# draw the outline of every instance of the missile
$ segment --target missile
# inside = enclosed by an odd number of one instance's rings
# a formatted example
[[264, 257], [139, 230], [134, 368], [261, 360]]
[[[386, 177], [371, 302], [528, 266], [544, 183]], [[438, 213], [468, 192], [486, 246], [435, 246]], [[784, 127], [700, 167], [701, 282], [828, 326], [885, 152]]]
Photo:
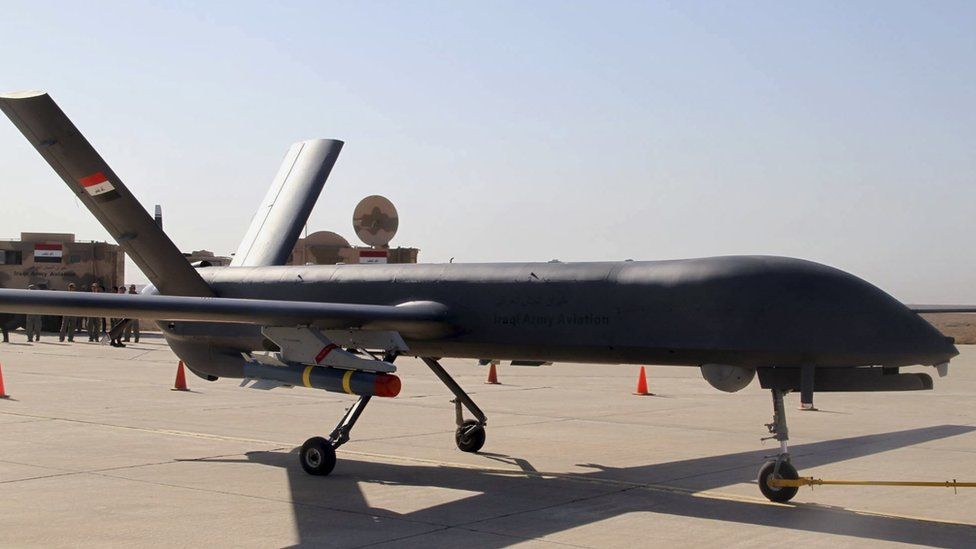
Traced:
[[244, 377], [294, 386], [301, 386], [329, 391], [363, 396], [394, 397], [400, 393], [401, 381], [397, 376], [389, 374], [292, 363], [280, 366], [267, 364], [249, 360], [244, 365]]

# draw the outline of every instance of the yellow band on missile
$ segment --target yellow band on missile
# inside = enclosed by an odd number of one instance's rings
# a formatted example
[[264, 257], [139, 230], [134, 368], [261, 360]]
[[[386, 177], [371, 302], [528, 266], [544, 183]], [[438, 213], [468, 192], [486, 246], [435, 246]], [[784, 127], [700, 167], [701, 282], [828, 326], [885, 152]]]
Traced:
[[355, 394], [351, 389], [350, 382], [352, 376], [354, 372], [353, 370], [347, 370], [344, 374], [342, 380], [342, 386], [344, 391], [348, 394]]
[[312, 388], [310, 381], [310, 376], [312, 369], [316, 366], [307, 366], [303, 372], [302, 377], [303, 384], [305, 387]]

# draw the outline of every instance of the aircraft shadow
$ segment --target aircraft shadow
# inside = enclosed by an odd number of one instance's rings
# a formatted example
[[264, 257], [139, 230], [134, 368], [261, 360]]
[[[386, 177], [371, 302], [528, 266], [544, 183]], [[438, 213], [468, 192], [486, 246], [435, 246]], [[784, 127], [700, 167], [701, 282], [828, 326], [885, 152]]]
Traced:
[[[300, 545], [347, 545], [334, 536], [335, 521], [327, 519], [331, 513], [344, 512], [430, 525], [429, 531], [451, 527], [500, 535], [478, 537], [478, 546], [500, 547], [640, 511], [794, 530], [850, 536], [867, 539], [942, 547], [971, 547], [976, 531], [974, 527], [858, 513], [814, 504], [779, 505], [693, 496], [680, 490], [703, 491], [742, 482], [753, 482], [764, 451], [746, 452], [627, 468], [593, 466], [594, 472], [567, 477], [540, 477], [526, 460], [486, 452], [488, 470], [498, 461], [518, 464], [524, 472], [507, 473], [461, 467], [379, 463], [342, 456], [335, 472], [329, 477], [310, 477], [301, 470], [295, 451], [248, 452], [247, 461], [287, 469]], [[792, 446], [791, 451], [801, 469], [847, 460], [968, 433], [976, 427], [945, 425]], [[405, 513], [369, 505], [361, 487], [369, 483], [467, 491], [476, 495]], [[647, 489], [604, 481], [614, 481], [681, 486], [677, 491]], [[409, 538], [397, 540], [398, 546], [409, 545]], [[549, 508], [559, 506], [556, 514]], [[430, 540], [420, 537], [416, 543]]]

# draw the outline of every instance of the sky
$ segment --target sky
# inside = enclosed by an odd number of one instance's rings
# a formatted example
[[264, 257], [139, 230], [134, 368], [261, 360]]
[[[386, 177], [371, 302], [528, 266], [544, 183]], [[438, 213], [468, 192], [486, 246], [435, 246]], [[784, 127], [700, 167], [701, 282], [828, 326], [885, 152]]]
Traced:
[[[180, 249], [234, 252], [290, 143], [311, 138], [336, 138], [347, 142], [307, 226], [309, 231], [334, 230], [355, 242], [351, 221], [354, 205], [366, 195], [385, 194], [400, 210], [400, 229], [392, 244], [419, 247], [421, 262], [654, 260], [739, 254], [785, 255], [819, 261], [856, 274], [909, 303], [976, 303], [976, 2], [970, 2], [394, 2], [261, 2], [0, 2], [0, 92], [38, 89], [48, 91], [148, 210], [161, 203], [167, 232]], [[111, 239], [12, 125], [0, 119], [0, 238], [17, 238], [22, 231], [72, 232], [85, 241]], [[128, 281], [146, 280], [130, 263]]]

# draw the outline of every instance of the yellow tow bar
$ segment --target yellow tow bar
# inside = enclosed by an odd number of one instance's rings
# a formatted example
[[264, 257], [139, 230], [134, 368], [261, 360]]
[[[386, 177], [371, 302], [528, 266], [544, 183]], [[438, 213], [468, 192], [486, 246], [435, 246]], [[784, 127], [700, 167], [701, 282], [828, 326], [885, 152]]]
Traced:
[[827, 480], [810, 477], [801, 477], [797, 479], [792, 479], [772, 478], [768, 479], [769, 486], [775, 488], [797, 487], [821, 485], [864, 486], [899, 486], [922, 487], [966, 488], [976, 488], [976, 482], [959, 482], [954, 479], [950, 481], [937, 482], [915, 481], [871, 481], [849, 480]]

